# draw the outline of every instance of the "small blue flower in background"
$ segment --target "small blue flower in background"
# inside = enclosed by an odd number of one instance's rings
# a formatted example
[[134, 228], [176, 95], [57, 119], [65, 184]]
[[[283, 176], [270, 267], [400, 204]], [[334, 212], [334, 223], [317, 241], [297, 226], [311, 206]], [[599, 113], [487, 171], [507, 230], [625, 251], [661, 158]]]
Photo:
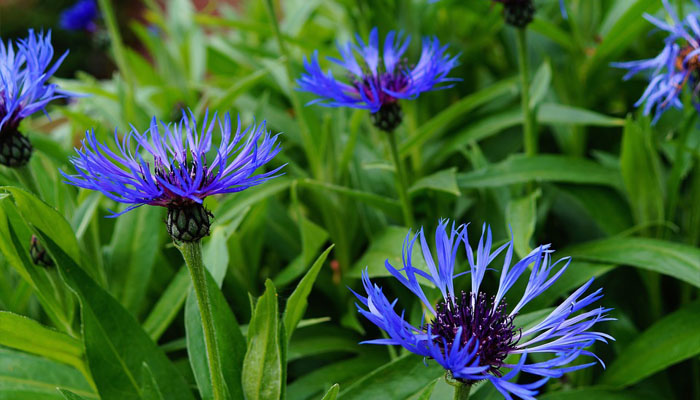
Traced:
[[[347, 82], [337, 80], [330, 71], [324, 73], [319, 64], [317, 50], [309, 60], [305, 59], [304, 65], [306, 72], [297, 80], [300, 90], [312, 93], [320, 97], [310, 102], [330, 107], [348, 107], [366, 109], [375, 114], [383, 110], [392, 110], [396, 113], [398, 99], [414, 99], [422, 92], [452, 87], [442, 84], [459, 80], [446, 75], [458, 64], [457, 57], [451, 57], [446, 51], [448, 46], [441, 46], [437, 38], [423, 38], [421, 57], [416, 65], [409, 66], [403, 58], [405, 52], [410, 42], [410, 37], [403, 38], [401, 33], [391, 32], [386, 36], [383, 48], [380, 50], [377, 28], [373, 28], [367, 44], [356, 34], [358, 44], [350, 43], [337, 46], [342, 59], [327, 58], [345, 69], [348, 75]], [[392, 130], [400, 121], [400, 110], [397, 120], [393, 119], [386, 130]], [[356, 59], [356, 54], [360, 56], [360, 62]]]
[[97, 27], [95, 21], [99, 13], [98, 8], [94, 0], [79, 0], [72, 6], [63, 11], [60, 16], [60, 27], [65, 30], [84, 31], [94, 32]]
[[[403, 268], [397, 270], [387, 260], [385, 266], [392, 275], [421, 300], [425, 308], [431, 315], [419, 328], [409, 324], [395, 308], [397, 300], [391, 301], [384, 295], [381, 288], [370, 281], [367, 270], [363, 271], [362, 280], [367, 297], [354, 293], [363, 305], [358, 307], [359, 312], [388, 334], [388, 338], [371, 340], [364, 343], [402, 346], [415, 354], [433, 359], [448, 371], [452, 378], [468, 384], [487, 379], [509, 400], [512, 394], [524, 399], [534, 399], [538, 389], [550, 378], [561, 377], [564, 373], [592, 366], [595, 362], [576, 365], [569, 365], [581, 355], [597, 357], [585, 349], [597, 341], [606, 342], [612, 336], [591, 330], [599, 322], [611, 320], [605, 314], [612, 309], [598, 308], [588, 311], [582, 310], [602, 297], [601, 288], [585, 296], [594, 279], [592, 279], [578, 289], [546, 316], [529, 328], [516, 325], [515, 318], [525, 305], [548, 289], [566, 270], [570, 262], [568, 258], [552, 263], [549, 245], [540, 246], [512, 266], [513, 242], [509, 242], [491, 252], [492, 237], [490, 228], [482, 230], [482, 235], [475, 252], [468, 242], [466, 226], [452, 227], [448, 235], [448, 221], [441, 221], [435, 233], [436, 264], [422, 229], [414, 236], [409, 232], [403, 246]], [[493, 270], [492, 262], [500, 253], [504, 253], [504, 261], [495, 295], [480, 291], [487, 270]], [[529, 275], [524, 293], [513, 307], [506, 303], [506, 294], [523, 274]], [[421, 247], [428, 271], [414, 268], [411, 256], [417, 238]], [[455, 274], [456, 256], [464, 243], [469, 268], [467, 272]], [[436, 304], [430, 301], [420, 284], [419, 278], [439, 289], [441, 295]], [[520, 384], [511, 381], [520, 371], [543, 377], [534, 383]], [[454, 287], [464, 286], [458, 278], [466, 274], [470, 275], [470, 289], [465, 292]], [[536, 353], [552, 355], [547, 361], [528, 361], [528, 356]], [[518, 360], [506, 360], [511, 355], [519, 356]], [[555, 267], [563, 261], [564, 265], [555, 272]], [[505, 375], [502, 369], [510, 370]]]
[[29, 140], [18, 131], [20, 123], [23, 119], [40, 110], [44, 110], [46, 106], [50, 101], [71, 96], [71, 94], [60, 90], [57, 85], [47, 83], [66, 57], [68, 50], [53, 62], [54, 51], [51, 41], [51, 32], [37, 34], [30, 28], [27, 38], [6, 42], [0, 39], [0, 164], [15, 167], [27, 164], [32, 150]]
[[[649, 83], [646, 89], [634, 106], [638, 107], [644, 104], [644, 115], [654, 114], [653, 123], [657, 121], [665, 111], [672, 107], [680, 109], [683, 105], [679, 97], [684, 87], [688, 85], [692, 88], [694, 96], [700, 89], [700, 45], [700, 12], [690, 13], [681, 21], [667, 0], [662, 0], [664, 6], [672, 21], [666, 22], [648, 14], [643, 15], [646, 19], [661, 30], [668, 32], [664, 48], [655, 58], [635, 61], [611, 63], [612, 66], [629, 70], [623, 79], [628, 80], [639, 72], [646, 71], [650, 73]], [[692, 0], [696, 7], [700, 9], [700, 1]], [[695, 106], [700, 110], [696, 101]]]
[[[240, 117], [236, 131], [232, 132], [231, 120], [228, 113], [221, 119], [215, 115], [209, 119], [208, 111], [199, 125], [193, 114], [187, 115], [183, 110], [183, 118], [176, 124], [158, 123], [156, 119], [152, 119], [149, 129], [142, 134], [134, 128], [120, 140], [115, 130], [115, 141], [118, 151], [114, 152], [104, 143], [98, 142], [93, 131], [88, 131], [80, 149], [76, 149], [77, 155], [70, 160], [79, 174], [71, 176], [61, 171], [68, 183], [83, 188], [99, 191], [112, 200], [131, 205], [127, 209], [112, 216], [120, 215], [142, 205], [153, 205], [174, 208], [200, 205], [207, 196], [226, 193], [238, 192], [273, 178], [282, 167], [256, 175], [255, 170], [269, 162], [280, 150], [277, 135], [273, 136], [266, 129], [265, 121], [241, 131]], [[215, 126], [222, 137], [219, 146], [212, 149]], [[143, 149], [147, 154], [141, 155]]]

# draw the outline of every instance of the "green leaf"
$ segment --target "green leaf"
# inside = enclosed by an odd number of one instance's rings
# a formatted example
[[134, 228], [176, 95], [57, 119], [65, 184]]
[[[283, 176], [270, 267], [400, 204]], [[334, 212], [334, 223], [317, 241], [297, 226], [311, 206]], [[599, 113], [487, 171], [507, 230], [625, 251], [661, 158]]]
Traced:
[[428, 189], [452, 194], [459, 197], [461, 193], [457, 185], [456, 176], [457, 167], [446, 169], [424, 177], [416, 181], [409, 189], [409, 194], [414, 195], [422, 190]]
[[332, 248], [335, 246], [331, 245], [318, 257], [309, 270], [299, 283], [288, 299], [283, 316], [287, 336], [285, 339], [289, 342], [295, 329], [302, 318], [308, 303], [307, 299], [315, 282], [319, 272]]
[[64, 397], [56, 389], [65, 389], [78, 394], [86, 399], [99, 399], [80, 373], [72, 367], [39, 357], [26, 354], [7, 349], [0, 348], [0, 398], [10, 400], [60, 400]]
[[[0, 202], [0, 250], [7, 261], [19, 274], [24, 280], [31, 284], [38, 299], [51, 321], [58, 327], [67, 332], [72, 332], [72, 315], [68, 315], [62, 306], [62, 302], [56, 298], [54, 289], [46, 271], [34, 265], [29, 257], [28, 250], [31, 234], [16, 209], [15, 205], [8, 198], [2, 198]], [[72, 297], [71, 293], [65, 294]]]
[[529, 254], [532, 249], [530, 243], [535, 230], [537, 216], [536, 211], [536, 202], [542, 192], [538, 190], [530, 194], [520, 198], [511, 200], [508, 204], [505, 212], [506, 228], [509, 233], [512, 230], [515, 251], [517, 255], [523, 258]]
[[56, 262], [63, 279], [76, 293], [80, 299], [85, 352], [89, 367], [102, 400], [117, 400], [144, 399], [139, 379], [141, 375], [143, 363], [147, 363], [152, 369], [156, 382], [167, 399], [193, 400], [194, 399], [185, 381], [164, 353], [148, 336], [141, 328], [136, 319], [94, 281], [47, 235], [37, 228], [36, 233]]
[[48, 328], [29, 318], [8, 312], [1, 311], [0, 316], [0, 345], [35, 354], [73, 366], [79, 369], [84, 368], [82, 343], [78, 340], [65, 334]]
[[282, 368], [278, 334], [279, 334], [277, 293], [272, 282], [268, 279], [265, 284], [266, 289], [263, 295], [259, 298], [249, 325], [248, 334], [248, 348], [244, 359], [242, 379], [245, 398], [249, 400], [279, 400], [282, 390]]
[[321, 400], [336, 400], [340, 388], [338, 384], [334, 384], [322, 398]]
[[141, 381], [141, 385], [143, 393], [143, 397], [147, 399], [158, 400], [165, 400], [161, 391], [158, 385], [148, 364], [144, 363], [142, 367]]
[[444, 369], [434, 361], [428, 361], [426, 366], [422, 357], [409, 353], [373, 371], [341, 392], [338, 398], [342, 400], [358, 399], [378, 399], [382, 398], [399, 399], [404, 399], [421, 391], [434, 380], [444, 374]]
[[185, 301], [191, 281], [187, 268], [183, 266], [177, 272], [146, 319], [143, 324], [143, 328], [155, 342], [157, 341], [165, 331], [174, 318], [176, 317]]
[[611, 238], [586, 243], [566, 249], [565, 253], [576, 258], [604, 263], [628, 265], [661, 273], [689, 283], [700, 288], [700, 249], [682, 244], [657, 239], [645, 238]]
[[156, 256], [161, 234], [164, 230], [162, 207], [140, 207], [117, 218], [111, 241], [107, 251], [106, 260], [111, 260], [113, 264], [111, 269], [119, 272], [112, 275], [116, 285], [115, 295], [126, 309], [135, 314], [138, 312], [146, 293]]
[[624, 349], [604, 373], [601, 383], [612, 387], [619, 388], [635, 384], [644, 378], [686, 359], [694, 357], [700, 353], [700, 301], [696, 301], [676, 311], [660, 320], [639, 335], [637, 339]]
[[620, 179], [618, 171], [604, 167], [599, 164], [589, 160], [558, 155], [540, 155], [532, 157], [526, 157], [522, 155], [514, 155], [504, 161], [470, 172], [458, 174], [458, 183], [460, 188], [465, 189], [490, 188], [533, 181], [544, 182], [561, 182], [585, 184], [594, 184], [618, 187]]
[[362, 191], [328, 183], [317, 181], [310, 179], [302, 179], [298, 181], [300, 186], [310, 187], [324, 190], [340, 194], [363, 202], [387, 213], [393, 217], [400, 217], [401, 213], [400, 203], [396, 200], [372, 193]]
[[530, 101], [529, 105], [530, 109], [536, 109], [546, 95], [551, 83], [552, 74], [550, 61], [547, 58], [538, 69], [533, 78], [530, 88]]
[[[207, 270], [206, 275], [212, 310], [216, 339], [218, 345], [220, 364], [224, 374], [224, 380], [230, 395], [234, 399], [243, 397], [241, 378], [243, 359], [246, 349], [246, 343], [235, 317], [215, 280]], [[210, 374], [200, 313], [194, 292], [190, 291], [185, 310], [185, 325], [189, 360], [202, 398], [207, 399], [213, 396]]]
[[597, 67], [611, 60], [612, 57], [620, 53], [632, 43], [637, 42], [641, 36], [651, 29], [653, 29], [653, 25], [641, 16], [646, 12], [653, 14], [662, 5], [656, 0], [637, 0], [632, 7], [630, 7], [624, 15], [618, 19], [609, 31], [602, 34], [603, 40], [596, 49], [592, 57], [587, 60], [583, 67], [584, 76], [591, 76]]
[[542, 124], [582, 125], [608, 127], [615, 127], [622, 126], [626, 123], [623, 119], [611, 117], [585, 109], [554, 103], [544, 103], [539, 106], [537, 114], [537, 120]]
[[307, 266], [311, 263], [315, 256], [319, 254], [321, 248], [328, 238], [328, 233], [322, 228], [303, 216], [300, 216], [299, 231], [301, 237], [302, 251], [300, 255], [294, 258], [273, 280], [277, 287], [283, 286], [298, 278], [307, 270]]
[[[385, 267], [385, 261], [387, 260], [396, 268], [402, 268], [402, 245], [408, 232], [407, 228], [394, 226], [389, 226], [372, 240], [369, 248], [360, 259], [354, 265], [348, 275], [355, 278], [360, 277], [366, 267], [371, 277], [379, 277], [392, 276]], [[413, 265], [416, 268], [427, 270], [427, 267], [418, 246], [414, 246], [412, 255]]]
[[508, 95], [514, 96], [518, 91], [518, 86], [516, 78], [510, 78], [497, 83], [472, 94], [451, 105], [419, 127], [416, 133], [400, 144], [400, 154], [403, 156], [418, 148], [428, 141], [432, 139], [440, 132], [474, 109], [490, 102]]
[[69, 400], [85, 400], [85, 398], [78, 395], [70, 391], [63, 389], [58, 388], [58, 390], [64, 398], [64, 399]]
[[664, 187], [661, 181], [661, 174], [658, 156], [651, 142], [651, 129], [645, 129], [629, 117], [626, 122], [622, 140], [622, 146], [620, 159], [622, 176], [629, 202], [637, 223], [641, 225], [652, 223], [658, 223], [664, 220], [664, 203], [663, 199]]
[[50, 206], [39, 199], [32, 194], [22, 189], [15, 187], [3, 187], [2, 189], [11, 193], [19, 212], [28, 225], [32, 225], [39, 229], [56, 242], [71, 259], [79, 261], [81, 260], [80, 248], [75, 235], [70, 225], [63, 216]]
[[599, 400], [655, 400], [659, 398], [651, 394], [639, 391], [632, 392], [630, 391], [614, 391], [602, 388], [591, 387], [593, 388], [584, 388], [565, 391], [560, 391], [552, 393], [547, 393], [538, 397], [539, 400], [588, 400], [592, 399]]

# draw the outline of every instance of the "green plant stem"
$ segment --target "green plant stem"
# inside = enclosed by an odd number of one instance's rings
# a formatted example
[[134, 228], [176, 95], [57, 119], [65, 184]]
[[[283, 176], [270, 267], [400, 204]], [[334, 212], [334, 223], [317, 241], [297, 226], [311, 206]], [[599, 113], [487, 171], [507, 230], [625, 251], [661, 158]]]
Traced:
[[694, 126], [697, 121], [697, 113], [693, 112], [681, 127], [680, 135], [677, 140], [673, 164], [668, 183], [667, 193], [668, 193], [666, 216], [666, 220], [673, 222], [678, 204], [678, 194], [682, 178], [683, 166], [683, 156], [690, 131], [694, 129]]
[[396, 181], [399, 198], [402, 208], [405, 225], [410, 228], [414, 227], [414, 222], [411, 201], [408, 192], [408, 186], [407, 179], [404, 168], [399, 155], [395, 132], [384, 132], [388, 138], [392, 158], [396, 171]]
[[20, 183], [28, 190], [40, 198], [41, 196], [33, 174], [30, 168], [29, 163], [19, 167], [12, 168], [13, 173], [17, 178]]
[[[305, 153], [314, 177], [319, 178], [322, 173], [322, 166], [315, 143], [311, 135], [308, 123], [305, 118], [303, 106], [294, 90], [288, 90], [288, 95], [291, 102], [299, 124], [300, 131]], [[274, 5], [272, 0], [265, 0], [266, 9], [277, 41], [280, 52], [283, 58], [287, 74], [287, 82], [291, 81], [295, 75], [293, 71], [289, 54], [285, 44], [284, 38], [280, 29]]]
[[109, 34], [112, 49], [115, 61], [121, 73], [122, 77], [126, 83], [126, 98], [123, 104], [125, 117], [127, 121], [133, 121], [135, 116], [134, 101], [134, 84], [133, 77], [130, 71], [122, 39], [112, 5], [110, 0], [98, 0], [99, 9], [101, 14], [104, 19], [107, 30]]
[[214, 326], [210, 296], [208, 290], [206, 275], [206, 270], [203, 262], [201, 241], [176, 243], [183, 256], [190, 273], [201, 317], [208, 363], [212, 382], [213, 398], [216, 400], [225, 400], [225, 393], [222, 368], [219, 362], [219, 353]]
[[527, 54], [526, 29], [517, 29], [517, 43], [519, 67], [521, 82], [521, 104], [523, 116], [523, 133], [524, 149], [527, 156], [533, 156], [537, 154], [538, 150], [538, 141], [534, 118], [530, 105], [530, 95], [529, 66]]
[[453, 399], [456, 400], [467, 400], [469, 397], [470, 391], [471, 389], [471, 385], [465, 384], [461, 384], [463, 385], [455, 386], [454, 389], [454, 394]]

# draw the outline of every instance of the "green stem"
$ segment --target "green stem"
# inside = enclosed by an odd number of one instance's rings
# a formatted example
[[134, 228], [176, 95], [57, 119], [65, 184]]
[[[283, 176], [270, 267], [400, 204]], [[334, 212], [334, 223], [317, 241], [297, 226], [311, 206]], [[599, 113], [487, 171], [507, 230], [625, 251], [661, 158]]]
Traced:
[[454, 393], [453, 400], [468, 400], [472, 384], [467, 384], [463, 382], [452, 377], [451, 371], [447, 371], [445, 378], [446, 383], [454, 387]]
[[697, 120], [697, 113], [693, 112], [681, 127], [680, 135], [677, 140], [673, 165], [668, 182], [668, 194], [666, 220], [673, 222], [678, 202], [678, 194], [682, 178], [683, 167], [683, 157], [686, 146], [686, 144], [690, 131], [694, 129], [694, 126]]
[[396, 183], [400, 202], [401, 202], [404, 219], [404, 223], [410, 228], [414, 228], [414, 222], [411, 201], [408, 192], [408, 186], [407, 179], [404, 168], [399, 155], [395, 132], [385, 132], [386, 136], [388, 137], [392, 158], [396, 171]]
[[123, 104], [125, 117], [127, 121], [134, 121], [135, 111], [133, 105], [134, 82], [127, 60], [126, 53], [119, 29], [118, 23], [110, 0], [98, 0], [101, 15], [103, 16], [107, 30], [109, 34], [114, 57], [116, 63], [126, 84], [126, 98]]
[[42, 197], [40, 193], [33, 174], [30, 168], [29, 163], [22, 166], [14, 168], [11, 168], [13, 172], [18, 180], [24, 187], [26, 189], [34, 194], [38, 197]]
[[531, 156], [537, 155], [538, 150], [538, 142], [537, 133], [535, 126], [534, 116], [530, 107], [530, 97], [529, 66], [527, 54], [526, 33], [526, 29], [517, 29], [517, 42], [519, 66], [521, 82], [521, 104], [523, 116], [524, 147], [526, 155]]
[[470, 392], [471, 388], [471, 385], [465, 384], [461, 384], [463, 385], [455, 386], [453, 399], [456, 400], [467, 400], [469, 397]]
[[[318, 152], [306, 119], [305, 120], [304, 108], [294, 89], [290, 89], [288, 95], [291, 102], [298, 121], [305, 152], [311, 168], [314, 177], [319, 178], [322, 173], [322, 164], [318, 156]], [[265, 0], [266, 8], [275, 36], [281, 54], [284, 59], [287, 75], [287, 81], [291, 82], [295, 75], [291, 63], [289, 53], [286, 47], [284, 38], [280, 29], [274, 5], [272, 0]]]
[[181, 252], [189, 269], [201, 317], [208, 363], [210, 371], [214, 400], [225, 400], [225, 393], [222, 368], [220, 363], [219, 352], [217, 343], [212, 312], [212, 307], [207, 284], [206, 271], [203, 261], [201, 241], [177, 243], [175, 244]]

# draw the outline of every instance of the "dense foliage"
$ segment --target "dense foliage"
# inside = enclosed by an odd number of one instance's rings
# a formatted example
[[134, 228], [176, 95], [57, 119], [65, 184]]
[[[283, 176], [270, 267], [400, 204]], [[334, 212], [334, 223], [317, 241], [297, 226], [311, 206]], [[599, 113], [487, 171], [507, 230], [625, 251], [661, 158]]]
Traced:
[[[41, 17], [39, 26], [22, 17], [23, 29], [54, 29], [56, 59], [71, 47], [90, 48], [93, 56], [68, 54], [52, 83], [46, 115], [36, 112], [16, 124], [34, 149], [27, 168], [0, 168], [0, 399], [214, 399], [206, 342], [209, 338], [179, 245], [171, 239], [173, 219], [168, 203], [134, 197], [131, 204], [64, 183], [77, 169], [69, 162], [84, 139], [108, 143], [112, 151], [132, 128], [143, 133], [154, 119], [177, 123], [185, 112], [194, 120], [230, 112], [235, 134], [235, 115], [257, 135], [247, 148], [271, 131], [282, 149], [246, 172], [267, 178], [278, 170], [284, 174], [232, 194], [224, 184], [207, 194], [179, 187], [212, 213], [209, 235], [202, 240], [205, 273], [201, 282], [209, 292], [223, 383], [230, 399], [441, 399], [453, 396], [443, 366], [400, 347], [358, 343], [386, 335], [360, 313], [364, 270], [411, 324], [421, 326], [428, 307], [393, 277], [385, 262], [401, 269], [404, 239], [422, 228], [436, 257], [434, 234], [442, 219], [471, 224], [464, 234], [476, 249], [484, 223], [493, 231], [486, 253], [512, 240], [514, 259], [525, 259], [544, 244], [551, 244], [553, 262], [571, 256], [569, 267], [551, 287], [531, 300], [511, 319], [499, 315], [501, 325], [531, 328], [591, 278], [604, 295], [593, 307], [604, 307], [612, 319], [594, 328], [616, 339], [587, 346], [602, 362], [552, 379], [539, 389], [541, 399], [688, 399], [700, 397], [700, 142], [694, 86], [670, 91], [675, 103], [659, 103], [664, 109], [657, 122], [634, 104], [642, 96], [650, 78], [642, 72], [629, 80], [610, 63], [653, 58], [665, 48], [666, 34], [642, 17], [646, 12], [670, 24], [660, 0], [566, 0], [566, 18], [557, 0], [536, 0], [536, 14], [525, 32], [503, 23], [503, 4], [485, 0], [246, 0], [230, 5], [212, 1], [197, 9], [189, 0], [131, 2], [128, 11], [107, 0], [99, 0], [97, 9], [84, 1], [67, 16]], [[367, 39], [375, 26], [381, 39], [394, 30], [412, 38], [397, 68], [413, 68], [421, 56], [422, 37], [435, 38], [456, 61], [442, 90], [420, 90], [418, 98], [400, 99], [402, 121], [392, 133], [376, 128], [368, 110], [308, 104], [320, 95], [301, 90], [305, 64], [317, 52], [321, 70], [332, 69], [338, 80], [352, 77], [325, 57], [340, 57], [335, 44]], [[495, 386], [481, 380], [470, 389], [472, 399], [503, 399]], [[681, 16], [700, 11], [693, 0], [670, 0], [670, 7]], [[199, 174], [217, 154], [214, 147], [200, 165], [185, 156], [181, 163]], [[454, 272], [473, 272], [472, 261], [460, 247]], [[490, 271], [480, 285], [493, 295], [504, 285]], [[438, 281], [420, 280], [432, 305], [440, 296]], [[473, 273], [455, 278], [456, 291], [469, 291]], [[412, 266], [428, 271], [419, 246], [414, 246]], [[523, 372], [511, 380], [524, 385], [535, 381], [533, 374]], [[93, 74], [95, 53], [112, 60]], [[515, 354], [498, 353], [498, 362], [518, 363]], [[512, 292], [527, 293], [526, 277], [513, 285]], [[86, 177], [104, 167], [99, 160], [84, 169]], [[213, 147], [221, 144], [223, 128], [213, 129]], [[685, 78], [697, 85], [699, 70], [689, 69]], [[500, 273], [505, 251], [489, 266]], [[45, 85], [39, 72], [25, 85]], [[113, 217], [138, 202], [152, 204]], [[129, 164], [138, 170], [141, 158], [133, 153]], [[267, 141], [260, 150], [275, 152]]]

